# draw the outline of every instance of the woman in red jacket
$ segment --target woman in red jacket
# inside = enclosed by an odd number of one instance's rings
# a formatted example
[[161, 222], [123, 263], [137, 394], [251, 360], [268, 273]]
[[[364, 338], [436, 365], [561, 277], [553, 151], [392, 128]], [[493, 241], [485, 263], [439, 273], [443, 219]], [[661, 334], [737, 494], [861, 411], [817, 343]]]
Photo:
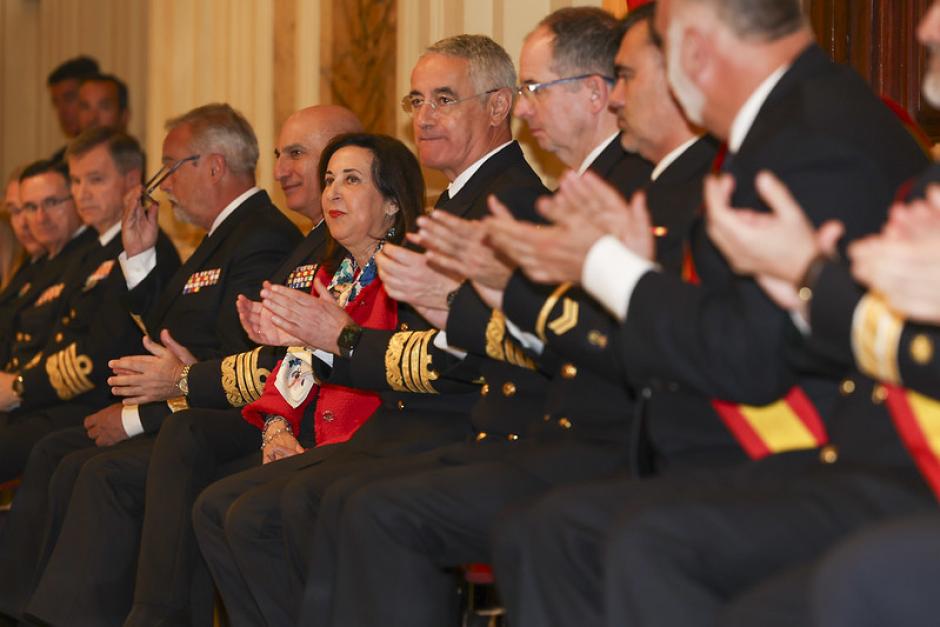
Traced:
[[[424, 185], [419, 165], [410, 151], [399, 141], [388, 136], [354, 133], [336, 137], [323, 151], [319, 171], [323, 187], [321, 206], [331, 238], [325, 258], [315, 271], [314, 289], [307, 299], [309, 315], [315, 315], [317, 298], [333, 298], [357, 326], [392, 330], [397, 324], [397, 303], [386, 294], [376, 271], [374, 257], [386, 241], [399, 243], [424, 207]], [[255, 303], [245, 317], [259, 342], [290, 347], [268, 378], [261, 398], [243, 408], [243, 416], [262, 430], [263, 459], [265, 463], [304, 451], [297, 439], [305, 409], [315, 401], [314, 432], [317, 446], [345, 441], [364, 423], [381, 403], [376, 393], [316, 381], [312, 360], [331, 361], [331, 355], [305, 346], [302, 340], [277, 326], [276, 314]]]

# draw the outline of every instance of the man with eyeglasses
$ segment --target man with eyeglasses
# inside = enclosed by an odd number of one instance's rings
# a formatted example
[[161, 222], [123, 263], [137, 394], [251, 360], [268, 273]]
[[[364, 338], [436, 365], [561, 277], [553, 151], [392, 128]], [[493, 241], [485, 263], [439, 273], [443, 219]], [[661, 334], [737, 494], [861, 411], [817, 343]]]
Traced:
[[[224, 103], [202, 106], [168, 122], [163, 147], [163, 167], [174, 171], [160, 185], [179, 214], [209, 233], [178, 271], [167, 268], [158, 245], [157, 205], [143, 198], [140, 186], [129, 191], [125, 198], [122, 225], [123, 252], [117, 257], [126, 287], [125, 302], [147, 337], [148, 347], [164, 336], [179, 341], [196, 359], [209, 359], [243, 351], [253, 346], [241, 326], [234, 303], [239, 294], [256, 295], [262, 280], [270, 274], [301, 238], [296, 228], [254, 184], [258, 150], [253, 130], [243, 116]], [[18, 565], [24, 585], [13, 591], [4, 590], [0, 611], [19, 618], [34, 584], [65, 587], [45, 597], [40, 589], [30, 610], [51, 624], [75, 624], [70, 602], [77, 603], [71, 575], [57, 568], [41, 581], [42, 565], [50, 557], [66, 514], [73, 485], [86, 462], [106, 464], [111, 445], [128, 440], [121, 449], [147, 445], [165, 417], [185, 406], [185, 399], [137, 405], [115, 403], [84, 418], [84, 427], [60, 430], [38, 442], [29, 456], [15, 510], [0, 536], [0, 557]], [[27, 507], [21, 507], [24, 492], [30, 495]], [[91, 518], [77, 521], [76, 525], [95, 524]]]
[[[19, 306], [12, 321], [8, 360], [5, 366], [6, 372], [15, 372], [28, 366], [45, 344], [63, 306], [67, 274], [73, 266], [81, 263], [85, 256], [96, 244], [96, 236], [93, 230], [83, 225], [70, 193], [67, 168], [63, 162], [39, 161], [26, 167], [20, 177], [20, 194], [21, 206], [27, 227], [37, 242], [47, 253], [46, 262], [31, 282], [27, 292], [19, 301]], [[10, 399], [0, 410], [10, 409]]]
[[18, 168], [11, 173], [7, 182], [4, 199], [5, 209], [9, 216], [14, 235], [26, 251], [26, 258], [9, 283], [0, 295], [0, 364], [6, 364], [9, 359], [9, 336], [17, 308], [17, 302], [22, 300], [29, 291], [31, 282], [43, 266], [45, 250], [31, 234], [28, 227], [26, 214], [23, 210], [20, 199], [20, 188], [19, 177], [23, 168]]
[[[71, 142], [66, 153], [70, 166], [71, 192], [81, 221], [98, 235], [98, 246], [91, 246], [84, 258], [73, 262], [62, 278], [56, 316], [42, 335], [49, 337], [40, 348], [35, 365], [0, 374], [0, 411], [8, 412], [5, 423], [0, 429], [0, 481], [10, 480], [20, 473], [33, 444], [53, 430], [79, 424], [81, 419], [111, 402], [111, 394], [105, 383], [108, 361], [138, 347], [141, 335], [119, 298], [126, 290], [115, 262], [121, 250], [120, 223], [125, 193], [140, 183], [143, 154], [135, 139], [117, 131], [103, 128], [84, 132]], [[174, 270], [180, 263], [169, 240], [162, 235], [159, 241], [165, 260]]]

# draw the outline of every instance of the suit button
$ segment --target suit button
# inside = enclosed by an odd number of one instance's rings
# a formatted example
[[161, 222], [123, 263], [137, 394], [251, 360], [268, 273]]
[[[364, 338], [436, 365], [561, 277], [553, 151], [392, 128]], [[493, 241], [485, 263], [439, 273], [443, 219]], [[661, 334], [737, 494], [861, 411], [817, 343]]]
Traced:
[[561, 371], [561, 376], [566, 379], [572, 379], [576, 377], [577, 373], [577, 367], [570, 363], [567, 363], [562, 366]]
[[71, 319], [67, 316], [66, 316], [62, 318], [62, 324], [67, 326]]
[[24, 341], [28, 342], [32, 340], [32, 338], [30, 334], [26, 333], [24, 333]]
[[652, 396], [652, 389], [649, 387], [644, 387], [641, 392], [641, 396], [645, 399], [649, 400]]
[[408, 331], [409, 329], [409, 325], [406, 323], [401, 323], [399, 327], [401, 331]]
[[487, 433], [485, 432], [479, 432], [476, 437], [476, 441], [479, 442], [487, 438]]
[[819, 458], [821, 463], [828, 464], [834, 464], [838, 459], [838, 448], [834, 445], [829, 444], [821, 448], [819, 452]]
[[851, 395], [855, 389], [855, 382], [851, 379], [846, 378], [840, 384], [839, 390], [841, 395], [846, 396]]
[[397, 407], [399, 410], [403, 410], [405, 407], [405, 402], [401, 400], [397, 401]]
[[517, 390], [515, 384], [511, 382], [505, 382], [502, 387], [502, 392], [505, 397], [509, 397], [514, 396]]
[[64, 337], [62, 333], [58, 332], [56, 334], [54, 339], [56, 343], [62, 342], [62, 341]]
[[545, 422], [549, 422], [551, 418], [551, 415], [549, 414], [544, 414], [543, 419]]
[[334, 415], [332, 411], [328, 410], [323, 413], [322, 417], [324, 421], [328, 422], [332, 422], [334, 418]]
[[510, 441], [516, 441], [519, 439], [519, 435], [511, 433], [507, 435], [507, 439]]
[[69, 315], [71, 318], [75, 318], [77, 315], [77, 311], [73, 308], [72, 308]]
[[480, 392], [481, 396], [487, 396], [490, 390], [489, 385], [485, 384], [480, 388]]
[[17, 368], [19, 365], [19, 361], [18, 357], [13, 357], [10, 362], [13, 368]]
[[17, 332], [16, 337], [16, 341], [20, 341], [19, 342], [23, 341], [24, 337], [24, 334], [21, 332]]
[[872, 402], [875, 404], [880, 404], [884, 402], [888, 395], [887, 389], [882, 384], [876, 384], [872, 391]]
[[564, 429], [569, 429], [573, 426], [571, 421], [568, 419], [564, 417], [563, 417], [558, 420], [558, 425]]

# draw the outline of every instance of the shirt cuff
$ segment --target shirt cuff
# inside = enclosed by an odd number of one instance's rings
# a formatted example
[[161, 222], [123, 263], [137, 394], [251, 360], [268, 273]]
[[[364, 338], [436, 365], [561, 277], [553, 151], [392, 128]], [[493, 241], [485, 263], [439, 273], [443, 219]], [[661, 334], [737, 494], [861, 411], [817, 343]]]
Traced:
[[653, 263], [635, 254], [612, 235], [604, 235], [592, 246], [585, 259], [582, 272], [582, 284], [587, 292], [593, 297], [621, 322], [626, 319], [630, 298], [640, 278], [655, 267]]
[[152, 247], [134, 256], [129, 258], [126, 252], [121, 252], [118, 259], [129, 290], [133, 289], [144, 280], [149, 273], [156, 267], [157, 261], [156, 247]]
[[526, 349], [532, 351], [538, 355], [542, 354], [544, 350], [544, 344], [537, 336], [523, 331], [507, 318], [505, 320], [507, 331]]
[[332, 353], [318, 349], [312, 349], [313, 355], [321, 361], [331, 367], [333, 366], [334, 355]]
[[462, 360], [466, 357], [467, 353], [465, 352], [450, 346], [447, 340], [446, 331], [442, 330], [436, 333], [432, 341], [433, 345], [440, 350], [444, 351]]
[[145, 432], [140, 418], [138, 405], [126, 405], [122, 407], [121, 414], [122, 425], [128, 437], [132, 438]]

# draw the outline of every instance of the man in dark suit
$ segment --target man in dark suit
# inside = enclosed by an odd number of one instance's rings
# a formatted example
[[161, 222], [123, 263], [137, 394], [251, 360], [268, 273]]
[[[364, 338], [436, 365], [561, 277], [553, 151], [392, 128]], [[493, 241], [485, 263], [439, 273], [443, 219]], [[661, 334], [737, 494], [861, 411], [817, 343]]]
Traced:
[[5, 209], [10, 217], [10, 223], [15, 236], [25, 250], [25, 259], [11, 280], [0, 294], [0, 364], [7, 364], [9, 357], [8, 353], [10, 340], [9, 336], [16, 310], [16, 302], [26, 294], [36, 273], [41, 271], [46, 252], [44, 248], [33, 236], [29, 230], [26, 213], [22, 209], [19, 178], [22, 168], [18, 168], [11, 174], [6, 186], [4, 199]]
[[[877, 229], [895, 188], [925, 161], [911, 139], [856, 75], [830, 63], [814, 45], [797, 3], [771, 1], [731, 7], [726, 3], [671, 1], [657, 6], [657, 31], [668, 37], [667, 58], [672, 86], [688, 114], [730, 142], [724, 169], [735, 174], [734, 202], [765, 210], [754, 184], [754, 173], [765, 167], [781, 173], [804, 204], [808, 218], [818, 225], [831, 217], [844, 218], [849, 238]], [[775, 454], [778, 434], [764, 434], [749, 409], [721, 414], [743, 447], [760, 443], [765, 460], [730, 469], [640, 482], [616, 482], [556, 495], [526, 513], [503, 544], [507, 560], [520, 559], [521, 569], [535, 581], [524, 604], [544, 606], [560, 625], [569, 611], [596, 624], [693, 624], [713, 620], [721, 598], [773, 563], [772, 558], [740, 571], [705, 557], [709, 572], [689, 573], [689, 583], [666, 577], [682, 565], [661, 557], [674, 549], [677, 555], [687, 544], [672, 542], [682, 527], [716, 553], [752, 554], [740, 549], [739, 540], [719, 534], [698, 506], [700, 494], [713, 490], [716, 502], [738, 481], [784, 483], [799, 469], [833, 459], [831, 449]], [[810, 399], [831, 397], [839, 376], [822, 368], [811, 352], [787, 359], [788, 343], [797, 334], [788, 315], [769, 300], [752, 280], [733, 277], [726, 267], [724, 281], [709, 281], [702, 265], [702, 287], [678, 284], [630, 255], [595, 257], [618, 268], [619, 278], [587, 288], [625, 321], [617, 337], [628, 380], [638, 384], [683, 387], [728, 400], [761, 403], [780, 397], [797, 381]], [[646, 428], [664, 462], [681, 461], [676, 446], [689, 437], [682, 419], [651, 421]], [[826, 436], [818, 419], [789, 423], [802, 429], [804, 446], [825, 445]], [[559, 587], [550, 577], [579, 572], [578, 585], [566, 589], [564, 599], [550, 598]], [[810, 542], [785, 544], [765, 542], [785, 558], [799, 554]], [[637, 528], [649, 530], [641, 557], [625, 560], [625, 550], [637, 548]], [[658, 500], [690, 498], [689, 507], [654, 509]], [[710, 579], [709, 588], [691, 583], [697, 574]], [[784, 504], [765, 510], [783, 519]], [[817, 402], [823, 417], [836, 417]], [[634, 522], [617, 527], [620, 516]], [[714, 247], [703, 237], [697, 246]], [[699, 441], [698, 454], [708, 454]], [[639, 558], [651, 566], [637, 567]]]
[[[258, 145], [248, 121], [226, 104], [213, 104], [198, 108], [169, 122], [163, 149], [163, 161], [168, 173], [161, 186], [177, 210], [210, 233], [177, 272], [166, 271], [159, 257], [156, 202], [141, 200], [140, 189], [127, 196], [121, 234], [125, 250], [118, 258], [127, 288], [126, 302], [141, 327], [153, 339], [164, 329], [200, 359], [219, 357], [249, 348], [251, 344], [241, 327], [234, 304], [238, 294], [252, 294], [300, 238], [296, 228], [273, 206], [265, 193], [253, 185]], [[138, 406], [114, 404], [85, 418], [85, 428], [67, 429], [45, 437], [31, 452], [13, 513], [4, 529], [2, 556], [20, 569], [18, 576], [25, 584], [4, 599], [4, 613], [18, 615], [43, 569], [37, 563], [45, 560], [54, 547], [76, 477], [86, 461], [108, 451], [108, 446], [131, 439], [125, 446], [134, 447], [147, 440], [136, 435], [155, 432], [172, 408], [166, 403], [146, 403]], [[38, 595], [35, 612], [70, 611], [59, 597], [51, 599]], [[49, 616], [49, 622], [70, 623], [78, 617]]]
[[[309, 530], [300, 530], [305, 520], [296, 515], [298, 534], [290, 536], [304, 553], [284, 548], [281, 534], [281, 488], [295, 482], [300, 493], [342, 477], [370, 462], [395, 464], [402, 456], [467, 438], [472, 431], [467, 416], [501, 416], [508, 420], [517, 412], [538, 402], [543, 376], [514, 365], [494, 363], [495, 369], [485, 370], [472, 359], [464, 363], [445, 342], [432, 340], [440, 334], [411, 307], [399, 306], [400, 327], [396, 332], [362, 329], [357, 342], [343, 346], [344, 355], [333, 356], [330, 382], [382, 391], [383, 404], [372, 417], [346, 444], [320, 448], [226, 479], [210, 487], [198, 500], [194, 512], [197, 534], [228, 611], [236, 624], [296, 622], [297, 603], [307, 571]], [[421, 164], [442, 171], [452, 182], [437, 204], [438, 209], [473, 220], [485, 215], [488, 194], [506, 195], [523, 218], [532, 218], [534, 197], [546, 191], [512, 139], [510, 125], [511, 92], [516, 76], [508, 55], [488, 37], [463, 35], [437, 42], [421, 57], [412, 74], [412, 90], [402, 104], [412, 116]], [[458, 287], [457, 281], [428, 273], [427, 293], [438, 307], [448, 307], [448, 294]], [[481, 395], [477, 380], [483, 370], [487, 379], [513, 384], [518, 393]], [[286, 490], [282, 497], [302, 509], [306, 504]], [[326, 332], [326, 341], [335, 345], [339, 328]], [[404, 248], [395, 248], [394, 256], [412, 253]]]
[[[166, 620], [199, 623], [210, 620], [212, 599], [207, 575], [198, 560], [189, 515], [197, 493], [215, 478], [258, 463], [259, 430], [242, 419], [240, 407], [258, 397], [267, 375], [283, 353], [284, 348], [260, 347], [238, 354], [198, 361], [166, 333], [163, 346], [152, 346], [154, 355], [125, 357], [112, 363], [116, 371], [128, 373], [110, 378], [117, 392], [135, 402], [163, 402], [179, 396], [184, 387], [189, 408], [171, 415], [161, 427], [157, 439], [136, 447], [119, 447], [95, 460], [96, 473], [80, 480], [81, 490], [73, 494], [68, 518], [48, 568], [69, 571], [87, 551], [109, 556], [99, 571], [86, 567], [82, 582], [71, 581], [68, 592], [56, 593], [91, 602], [79, 612], [102, 622], [124, 620], [134, 594], [137, 603], [125, 624], [153, 624]], [[362, 128], [358, 120], [347, 108], [316, 105], [292, 114], [283, 126], [276, 150], [275, 176], [284, 190], [288, 207], [313, 222], [314, 228], [269, 278], [271, 282], [310, 291], [315, 268], [326, 244], [316, 170], [322, 148], [335, 136]], [[159, 506], [143, 507], [145, 484], [150, 486], [151, 501]], [[117, 502], [107, 496], [118, 491], [135, 497]], [[105, 607], [95, 606], [93, 599], [106, 596], [112, 601]], [[80, 523], [94, 516], [100, 523], [91, 529]], [[115, 579], [113, 572], [132, 573], [136, 565], [138, 575]], [[190, 596], [191, 586], [200, 584], [203, 594]], [[136, 541], [144, 520], [140, 548]]]
[[[120, 223], [125, 193], [140, 184], [143, 154], [136, 140], [120, 132], [105, 128], [83, 133], [71, 143], [66, 154], [69, 162], [72, 194], [81, 220], [97, 234], [99, 244], [64, 274], [59, 317], [53, 321], [45, 346], [40, 349], [41, 356], [34, 366], [0, 374], [0, 406], [16, 405], [16, 410], [6, 416], [6, 424], [0, 432], [0, 479], [8, 480], [20, 474], [33, 444], [52, 430], [75, 425], [85, 416], [113, 401], [106, 383], [108, 361], [138, 347], [141, 335], [121, 301], [126, 289], [116, 261], [121, 250]], [[178, 267], [179, 261], [168, 239], [162, 236], [159, 243], [171, 269]]]

